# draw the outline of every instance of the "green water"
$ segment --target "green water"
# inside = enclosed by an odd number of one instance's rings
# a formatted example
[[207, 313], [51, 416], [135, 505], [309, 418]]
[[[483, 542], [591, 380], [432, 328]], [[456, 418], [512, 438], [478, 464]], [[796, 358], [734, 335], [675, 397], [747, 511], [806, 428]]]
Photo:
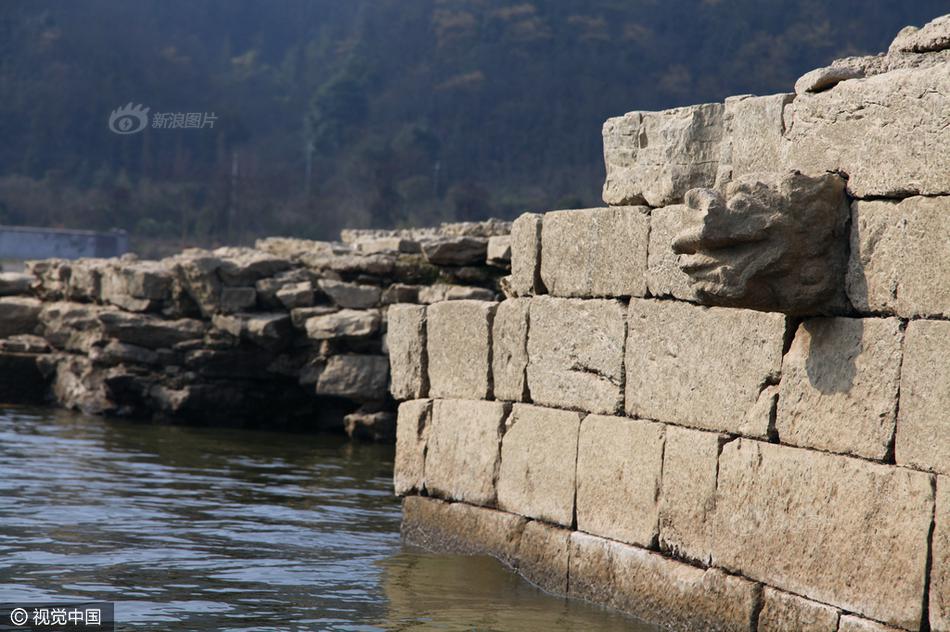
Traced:
[[0, 602], [80, 600], [115, 601], [119, 629], [194, 630], [593, 630], [642, 632], [656, 629], [595, 606], [548, 596], [488, 558], [435, 555], [402, 546], [399, 539], [400, 505], [391, 493], [392, 447], [348, 444], [334, 437], [151, 425], [111, 421], [52, 410], [0, 408]]

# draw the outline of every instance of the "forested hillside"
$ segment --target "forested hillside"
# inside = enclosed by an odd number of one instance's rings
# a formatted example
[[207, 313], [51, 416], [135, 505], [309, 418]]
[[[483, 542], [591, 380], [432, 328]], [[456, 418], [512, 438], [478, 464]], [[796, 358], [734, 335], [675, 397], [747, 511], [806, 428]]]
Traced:
[[[0, 223], [129, 230], [145, 252], [188, 244], [243, 243], [266, 233], [328, 238], [343, 226], [388, 226], [514, 215], [524, 210], [596, 204], [602, 179], [600, 126], [604, 118], [627, 111], [719, 100], [730, 94], [786, 92], [801, 73], [840, 56], [882, 51], [902, 25], [923, 23], [948, 9], [946, 0], [838, 0], [452, 0], [165, 0], [161, 2], [34, 0], [0, 4]], [[122, 136], [109, 131], [109, 112], [132, 101], [159, 112], [208, 112], [217, 116], [213, 129], [155, 129]]]

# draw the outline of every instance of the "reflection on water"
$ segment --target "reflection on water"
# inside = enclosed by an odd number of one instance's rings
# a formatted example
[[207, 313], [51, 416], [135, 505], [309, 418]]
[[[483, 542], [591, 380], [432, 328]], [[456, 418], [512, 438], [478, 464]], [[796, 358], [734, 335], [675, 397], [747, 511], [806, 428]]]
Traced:
[[129, 629], [234, 630], [653, 630], [598, 608], [547, 596], [489, 559], [434, 555], [401, 547], [399, 540], [399, 503], [391, 494], [392, 447], [347, 444], [334, 437], [131, 424], [42, 409], [0, 409], [0, 601], [116, 600], [117, 619]]

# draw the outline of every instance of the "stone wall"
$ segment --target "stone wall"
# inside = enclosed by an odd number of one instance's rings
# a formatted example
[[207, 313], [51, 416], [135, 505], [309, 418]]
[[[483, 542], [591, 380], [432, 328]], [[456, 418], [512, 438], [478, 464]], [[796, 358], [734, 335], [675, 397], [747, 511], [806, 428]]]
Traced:
[[[211, 424], [340, 428], [362, 437], [393, 440], [396, 413], [389, 386], [386, 334], [391, 305], [473, 299], [496, 300], [499, 278], [508, 272], [510, 222], [446, 224], [438, 228], [397, 231], [345, 231], [339, 243], [277, 238], [264, 239], [251, 248], [193, 249], [160, 261], [144, 261], [128, 255], [118, 259], [45, 260], [28, 262], [26, 274], [0, 274], [0, 402], [48, 402], [90, 413]], [[396, 385], [396, 394], [412, 394]]]
[[676, 630], [779, 631], [950, 631], [950, 286], [950, 15], [919, 29], [904, 29], [886, 55], [843, 60], [802, 77], [794, 94], [726, 99], [726, 103], [628, 114], [605, 123], [606, 208], [525, 214], [512, 225], [512, 272], [505, 300], [393, 307], [401, 326], [390, 329], [391, 367], [399, 408], [395, 486], [404, 499], [404, 537], [421, 546], [497, 557], [545, 590], [608, 605]]

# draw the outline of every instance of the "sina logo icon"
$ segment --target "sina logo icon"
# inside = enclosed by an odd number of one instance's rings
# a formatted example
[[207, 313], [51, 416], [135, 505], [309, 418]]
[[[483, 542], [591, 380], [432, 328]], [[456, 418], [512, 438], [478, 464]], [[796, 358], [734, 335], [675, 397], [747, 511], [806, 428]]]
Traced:
[[140, 105], [133, 106], [131, 102], [126, 105], [113, 110], [109, 118], [109, 127], [112, 132], [125, 135], [132, 134], [142, 131], [148, 124], [148, 115], [149, 109]]

